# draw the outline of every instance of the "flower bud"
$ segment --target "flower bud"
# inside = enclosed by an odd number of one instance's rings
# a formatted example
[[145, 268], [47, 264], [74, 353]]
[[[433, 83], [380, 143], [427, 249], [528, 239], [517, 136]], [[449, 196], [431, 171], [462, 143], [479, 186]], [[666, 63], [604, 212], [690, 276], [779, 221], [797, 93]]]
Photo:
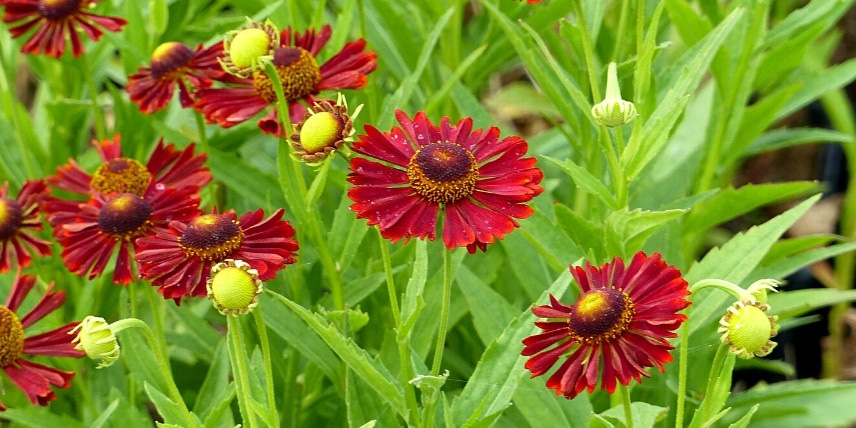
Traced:
[[777, 345], [769, 339], [776, 336], [779, 327], [776, 322], [777, 316], [769, 316], [765, 313], [769, 310], [768, 304], [741, 300], [729, 307], [727, 312], [720, 320], [720, 326], [718, 331], [721, 335], [721, 342], [730, 346], [730, 351], [739, 357], [746, 359], [768, 355]]
[[261, 69], [265, 60], [271, 60], [274, 51], [279, 47], [279, 32], [273, 24], [269, 21], [262, 23], [250, 21], [250, 27], [237, 31], [232, 31], [224, 42], [225, 58], [219, 60], [224, 70], [238, 77], [247, 78], [256, 70]]
[[95, 360], [101, 360], [97, 368], [109, 367], [119, 359], [120, 353], [120, 347], [110, 325], [102, 317], [88, 316], [73, 329], [68, 333], [77, 335], [71, 342], [76, 343], [75, 349], [84, 351], [89, 358]]
[[[295, 151], [294, 156], [310, 165], [318, 164], [346, 143], [352, 141], [351, 136], [354, 132], [352, 118], [348, 113], [347, 103], [344, 97], [340, 94], [337, 102], [334, 106], [327, 101], [316, 102], [314, 109], [309, 109], [310, 116], [301, 123], [294, 126], [294, 132], [291, 136], [291, 144]], [[353, 117], [358, 114], [361, 106], [359, 106]]]
[[209, 298], [214, 301], [214, 305], [221, 314], [237, 316], [251, 311], [258, 303], [258, 295], [262, 293], [263, 287], [257, 270], [251, 268], [249, 264], [241, 260], [227, 259], [211, 268], [211, 275], [206, 284]]
[[628, 123], [634, 120], [637, 115], [633, 102], [622, 100], [617, 75], [616, 63], [610, 63], [608, 67], [607, 86], [605, 99], [601, 102], [593, 106], [591, 112], [597, 122], [602, 125], [610, 127], [617, 127]]

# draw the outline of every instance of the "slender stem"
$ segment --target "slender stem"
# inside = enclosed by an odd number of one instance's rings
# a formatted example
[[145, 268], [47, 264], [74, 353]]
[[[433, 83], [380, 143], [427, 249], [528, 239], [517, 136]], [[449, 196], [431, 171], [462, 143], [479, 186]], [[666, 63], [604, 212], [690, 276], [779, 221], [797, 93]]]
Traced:
[[619, 390], [620, 388], [625, 418], [625, 424], [626, 428], [633, 428], [633, 417], [629, 387], [623, 385], [619, 385]]
[[208, 143], [206, 127], [205, 121], [202, 115], [198, 110], [194, 110], [195, 123], [196, 123], [200, 146], [201, 151], [207, 153], [209, 148]]
[[[684, 411], [687, 383], [687, 378], [689, 335], [689, 321], [685, 321], [682, 326], [680, 333], [679, 368], [679, 373], [677, 397], [675, 427], [679, 428], [683, 427]], [[689, 319], [690, 306], [685, 310], [685, 314]], [[691, 301], [693, 296], [691, 294], [687, 299]]]
[[443, 282], [444, 280], [442, 303], [440, 317], [440, 323], [437, 340], [431, 372], [433, 376], [438, 376], [440, 372], [447, 330], [451, 296], [452, 273], [451, 258], [451, 250], [444, 249], [444, 271]]
[[280, 418], [278, 414], [276, 403], [276, 399], [273, 376], [271, 349], [268, 337], [266, 325], [262, 316], [262, 308], [260, 304], [252, 311], [258, 332], [266, 374], [267, 402], [271, 420], [274, 427], [280, 427]]
[[398, 303], [398, 297], [394, 281], [389, 250], [387, 242], [383, 237], [379, 229], [376, 229], [384, 268], [386, 275], [387, 289], [389, 297], [391, 311], [397, 328], [400, 328], [402, 320]]
[[245, 420], [246, 425], [251, 428], [259, 426], [256, 420], [255, 412], [249, 405], [248, 400], [252, 400], [252, 392], [250, 388], [249, 373], [244, 352], [246, 345], [241, 328], [239, 317], [227, 316], [228, 340], [231, 350], [230, 355], [232, 359], [235, 381], [237, 385], [238, 391], [237, 395], [239, 406]]
[[98, 101], [98, 91], [94, 80], [93, 71], [89, 62], [89, 55], [85, 53], [80, 56], [80, 60], [87, 85], [92, 105], [97, 138], [100, 140], [107, 138], [106, 122], [102, 111]]
[[623, 153], [625, 146], [625, 140], [623, 134], [622, 128], [623, 127], [619, 126], [614, 128], [615, 131], [618, 155], [619, 160]]
[[607, 161], [612, 179], [614, 181], [613, 185], [619, 207], [627, 206], [628, 200], [627, 180], [620, 162], [615, 146], [611, 141], [608, 131], [605, 126], [600, 126], [600, 135], [598, 139], [607, 158]]
[[[419, 420], [418, 405], [416, 399], [414, 387], [409, 381], [414, 377], [412, 365], [412, 356], [409, 342], [410, 336], [409, 334], [405, 337], [397, 337], [397, 341], [399, 354], [401, 381], [405, 392], [405, 399], [409, 415], [408, 425], [412, 425], [417, 424]], [[378, 228], [377, 231], [386, 278], [391, 310], [395, 322], [396, 330], [400, 332], [402, 328], [402, 322], [401, 317], [391, 264], [391, 260], [387, 242], [383, 237]]]
[[594, 102], [598, 102], [602, 99], [600, 95], [595, 68], [595, 60], [592, 46], [592, 42], [590, 38], [580, 0], [573, 0], [572, 3], [580, 28], [581, 41], [582, 41], [584, 53], [587, 65], [587, 69], [590, 82], [592, 97]]
[[116, 334], [128, 328], [138, 328], [142, 330], [154, 353], [170, 397], [180, 408], [184, 416], [189, 428], [197, 425], [189, 410], [176, 385], [171, 370], [165, 342], [157, 337], [157, 336], [145, 322], [136, 318], [127, 318], [115, 322], [110, 325], [110, 329]]
[[[636, 52], [637, 60], [641, 56], [643, 48], [644, 34], [644, 24], [645, 8], [646, 0], [637, 0], [636, 5]], [[637, 102], [641, 102], [641, 100], [637, 100]]]

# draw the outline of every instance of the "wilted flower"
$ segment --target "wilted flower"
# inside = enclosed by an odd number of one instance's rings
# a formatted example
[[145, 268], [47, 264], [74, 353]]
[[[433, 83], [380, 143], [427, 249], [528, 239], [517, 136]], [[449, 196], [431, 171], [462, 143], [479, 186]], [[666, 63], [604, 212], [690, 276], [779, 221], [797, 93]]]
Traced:
[[613, 393], [618, 383], [627, 386], [633, 378], [639, 383], [642, 376], [648, 377], [645, 367], [656, 367], [662, 372], [664, 364], [674, 359], [669, 351], [673, 349], [667, 339], [678, 336], [675, 331], [687, 317], [677, 313], [688, 306], [688, 285], [677, 268], [666, 264], [656, 252], [650, 257], [639, 251], [628, 266], [618, 257], [598, 269], [587, 262], [585, 268], [572, 266], [571, 271], [582, 292], [576, 302], [569, 306], [550, 296], [551, 304], [532, 308], [533, 314], [549, 320], [534, 323], [544, 332], [524, 339], [523, 356], [531, 356], [524, 365], [534, 377], [544, 374], [562, 357], [566, 358], [559, 368], [547, 381], [547, 387], [570, 399], [586, 389], [591, 393], [598, 384], [609, 393]]

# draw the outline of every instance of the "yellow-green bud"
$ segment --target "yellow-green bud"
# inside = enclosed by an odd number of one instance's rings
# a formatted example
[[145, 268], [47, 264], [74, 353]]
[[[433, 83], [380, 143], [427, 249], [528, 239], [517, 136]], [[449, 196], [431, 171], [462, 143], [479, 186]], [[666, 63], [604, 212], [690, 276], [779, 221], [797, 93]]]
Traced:
[[300, 131], [300, 141], [307, 153], [314, 153], [321, 150], [325, 147], [334, 143], [341, 138], [341, 131], [343, 124], [340, 118], [329, 112], [323, 111], [310, 116], [305, 120]]
[[241, 68], [250, 67], [258, 57], [268, 54], [270, 48], [271, 40], [267, 32], [258, 28], [248, 28], [238, 32], [230, 42], [229, 53], [232, 63], [236, 66]]
[[615, 127], [624, 125], [634, 120], [637, 115], [633, 102], [622, 100], [617, 75], [616, 63], [610, 63], [608, 69], [606, 95], [603, 101], [593, 106], [591, 112], [594, 118], [599, 124], [610, 127]]
[[109, 367], [119, 359], [120, 353], [120, 347], [116, 338], [109, 324], [102, 317], [88, 316], [73, 329], [68, 333], [77, 335], [71, 342], [76, 343], [75, 349], [84, 351], [89, 358], [95, 360], [101, 360], [97, 368]]
[[747, 359], [757, 356], [764, 356], [770, 353], [777, 344], [769, 340], [776, 335], [778, 331], [777, 317], [766, 315], [769, 305], [742, 301], [738, 301], [728, 309], [726, 315], [721, 318], [718, 331], [721, 335], [721, 342], [730, 346], [730, 351], [739, 357]]
[[207, 284], [208, 297], [212, 299], [216, 308], [224, 315], [240, 315], [251, 311], [257, 304], [259, 295], [263, 289], [256, 270], [251, 268], [249, 264], [239, 260], [227, 259], [212, 267], [211, 274]]

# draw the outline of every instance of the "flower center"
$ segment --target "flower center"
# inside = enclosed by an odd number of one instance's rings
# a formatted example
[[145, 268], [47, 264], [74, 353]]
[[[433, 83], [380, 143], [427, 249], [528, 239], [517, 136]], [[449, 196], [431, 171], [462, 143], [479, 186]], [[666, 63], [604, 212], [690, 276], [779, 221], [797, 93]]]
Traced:
[[38, 12], [45, 18], [52, 21], [57, 21], [67, 17], [78, 11], [80, 8], [82, 0], [38, 0]]
[[577, 341], [595, 344], [613, 340], [622, 334], [629, 326], [635, 314], [634, 304], [626, 294], [612, 288], [598, 288], [589, 291], [582, 295], [572, 307], [569, 319], [569, 325], [572, 337]]
[[[274, 53], [273, 63], [283, 87], [283, 93], [289, 103], [296, 101], [313, 92], [314, 88], [321, 80], [320, 68], [312, 54], [304, 49], [297, 47], [290, 48], [279, 48]], [[254, 87], [262, 98], [269, 103], [273, 104], [277, 101], [276, 94], [270, 79], [262, 70], [253, 71]]]
[[237, 267], [227, 267], [217, 272], [214, 276], [211, 285], [211, 291], [214, 298], [217, 302], [225, 308], [231, 310], [238, 310], [247, 308], [253, 301], [256, 295], [257, 286], [254, 279], [251, 274]]
[[193, 51], [184, 44], [177, 42], [167, 42], [158, 46], [153, 53], [151, 64], [152, 77], [159, 78], [186, 65], [193, 55]]
[[113, 197], [106, 202], [99, 213], [98, 224], [103, 233], [110, 235], [113, 239], [129, 241], [137, 237], [144, 236], [152, 225], [150, 218], [153, 211], [150, 205], [139, 196], [128, 193], [123, 193]]
[[24, 334], [23, 327], [16, 314], [4, 306], [0, 306], [0, 367], [7, 367], [13, 365], [20, 356], [24, 347]]
[[126, 158], [118, 158], [107, 161], [98, 168], [93, 175], [90, 184], [91, 188], [103, 194], [107, 194], [113, 192], [123, 192], [135, 194], [141, 196], [145, 191], [152, 177], [144, 165], [135, 160]]
[[772, 324], [769, 318], [762, 309], [754, 305], [746, 305], [735, 311], [731, 312], [732, 316], [728, 322], [729, 326], [728, 333], [731, 344], [737, 348], [744, 349], [749, 352], [756, 352], [763, 349], [773, 334]]
[[20, 205], [17, 201], [6, 198], [0, 198], [0, 241], [4, 241], [12, 237], [19, 229], [22, 221], [23, 215]]
[[446, 142], [439, 142], [430, 144], [420, 149], [411, 159], [408, 166], [407, 173], [411, 185], [417, 194], [434, 203], [445, 204], [456, 202], [470, 196], [474, 190], [478, 175], [478, 167], [472, 153], [457, 144]]
[[252, 66], [256, 59], [269, 53], [271, 42], [271, 38], [265, 30], [258, 28], [247, 28], [237, 33], [231, 41], [228, 50], [229, 57], [234, 65], [240, 68], [244, 68]]
[[231, 255], [242, 244], [243, 234], [238, 221], [228, 219], [218, 214], [207, 214], [196, 218], [189, 224], [179, 239], [180, 245], [188, 257], [197, 257], [205, 261], [219, 261]]

